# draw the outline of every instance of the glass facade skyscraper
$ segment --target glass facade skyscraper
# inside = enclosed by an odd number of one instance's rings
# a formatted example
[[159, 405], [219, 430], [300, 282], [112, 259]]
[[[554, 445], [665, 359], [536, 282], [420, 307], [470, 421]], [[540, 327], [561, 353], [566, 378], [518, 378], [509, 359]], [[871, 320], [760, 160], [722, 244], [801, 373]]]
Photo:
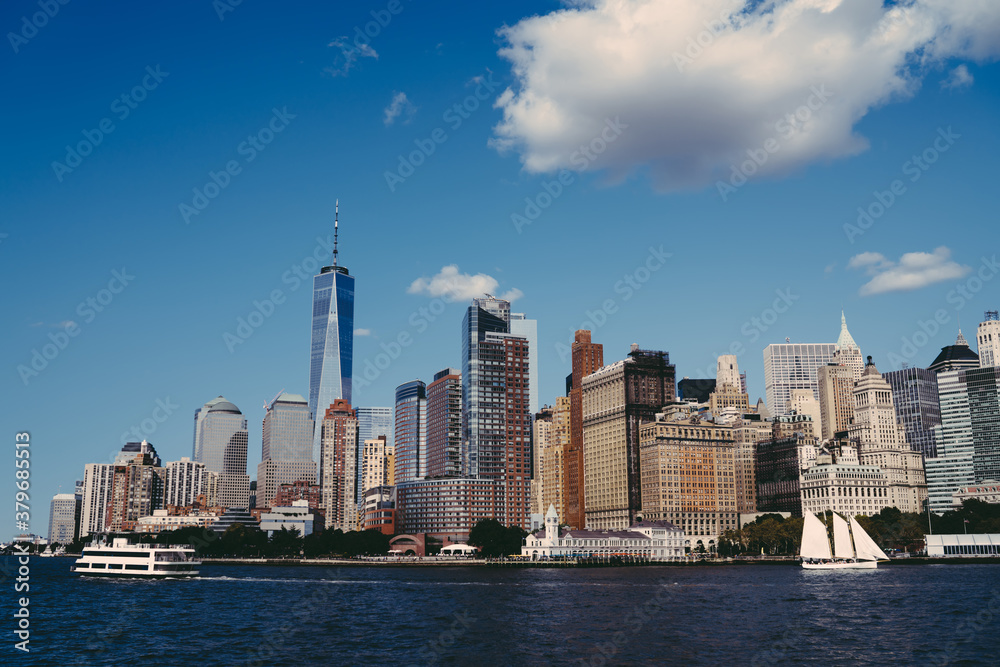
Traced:
[[479, 458], [481, 421], [480, 388], [481, 363], [479, 357], [479, 344], [485, 340], [487, 332], [500, 333], [509, 333], [510, 302], [492, 297], [474, 299], [469, 307], [463, 320], [462, 333], [462, 472], [469, 477], [479, 476], [480, 463]]
[[938, 375], [932, 371], [920, 368], [905, 368], [900, 370], [892, 371], [882, 374], [892, 388], [894, 403], [897, 417], [903, 424], [907, 441], [912, 448], [923, 453], [925, 458], [931, 458], [938, 455], [934, 439], [934, 427], [941, 424], [941, 411], [938, 399]]
[[305, 398], [296, 394], [282, 393], [266, 407], [267, 411], [263, 423], [262, 460], [257, 469], [257, 486], [256, 507], [271, 507], [280, 485], [303, 481], [315, 484], [317, 477], [317, 465], [313, 458], [314, 419]]
[[319, 462], [321, 442], [320, 417], [336, 399], [343, 399], [351, 404], [352, 398], [353, 346], [355, 279], [345, 267], [337, 265], [337, 252], [335, 244], [333, 265], [322, 268], [320, 273], [314, 277], [313, 288], [309, 391], [309, 410], [316, 418], [317, 425], [313, 440], [313, 459]]
[[819, 368], [830, 363], [837, 348], [836, 344], [799, 344], [785, 343], [768, 345], [763, 352], [765, 376], [765, 388], [767, 405], [773, 415], [779, 416], [788, 414], [790, 407], [790, 393], [792, 389], [810, 389], [819, 400], [817, 374]]
[[219, 489], [219, 504], [226, 507], [245, 508], [249, 507], [250, 481], [247, 472], [247, 454], [248, 440], [247, 421], [236, 405], [220, 397], [199, 409], [195, 414], [197, 440], [194, 444], [194, 460], [205, 464], [206, 469], [220, 474]]
[[427, 455], [426, 448], [427, 426], [426, 412], [427, 404], [425, 383], [419, 379], [401, 385], [396, 389], [395, 412], [395, 468], [394, 473], [396, 483], [422, 479], [427, 475]]

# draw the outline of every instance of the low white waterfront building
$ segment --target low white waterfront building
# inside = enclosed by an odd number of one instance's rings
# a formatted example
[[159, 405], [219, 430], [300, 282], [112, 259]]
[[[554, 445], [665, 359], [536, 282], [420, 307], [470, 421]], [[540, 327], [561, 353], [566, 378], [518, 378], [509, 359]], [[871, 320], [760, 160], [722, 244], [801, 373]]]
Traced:
[[1000, 534], [934, 534], [925, 536], [928, 557], [1000, 557]]
[[269, 537], [276, 531], [280, 531], [283, 527], [288, 530], [296, 528], [300, 537], [305, 537], [313, 532], [315, 517], [311, 512], [308, 500], [295, 500], [290, 507], [273, 507], [270, 512], [262, 513], [259, 526], [261, 531], [266, 531]]
[[545, 515], [545, 528], [537, 533], [526, 537], [521, 556], [529, 556], [535, 561], [543, 558], [562, 557], [634, 556], [656, 561], [682, 560], [685, 555], [685, 532], [671, 523], [659, 521], [655, 522], [641, 521], [630, 526], [628, 530], [618, 531], [560, 530], [558, 515], [553, 504]]
[[218, 515], [214, 512], [198, 512], [185, 515], [176, 515], [168, 514], [168, 510], [153, 510], [153, 515], [140, 517], [135, 526], [135, 532], [155, 534], [164, 531], [171, 531], [193, 526], [208, 528], [218, 520]]

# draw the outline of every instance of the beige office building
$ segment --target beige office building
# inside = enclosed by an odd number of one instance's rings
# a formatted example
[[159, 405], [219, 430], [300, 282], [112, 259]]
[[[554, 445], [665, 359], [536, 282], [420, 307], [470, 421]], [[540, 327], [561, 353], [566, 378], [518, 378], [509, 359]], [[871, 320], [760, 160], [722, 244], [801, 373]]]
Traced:
[[847, 431], [851, 423], [853, 415], [853, 398], [854, 372], [852, 368], [844, 365], [828, 364], [819, 368], [817, 374], [819, 400], [821, 419], [821, 440], [834, 440], [835, 433]]
[[734, 452], [735, 439], [732, 427], [701, 421], [696, 417], [673, 422], [659, 421], [640, 425], [640, 449], [642, 477], [643, 519], [647, 521], [667, 521], [684, 530], [692, 551], [713, 551], [723, 531], [737, 528], [738, 511]]

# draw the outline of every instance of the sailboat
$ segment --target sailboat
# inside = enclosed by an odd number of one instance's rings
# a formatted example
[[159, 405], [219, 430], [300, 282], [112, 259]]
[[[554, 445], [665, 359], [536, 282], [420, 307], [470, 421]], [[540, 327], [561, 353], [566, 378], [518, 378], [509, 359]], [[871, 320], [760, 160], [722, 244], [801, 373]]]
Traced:
[[810, 511], [804, 514], [803, 532], [800, 552], [802, 567], [806, 569], [876, 569], [878, 560], [888, 560], [888, 557], [860, 525], [853, 516], [847, 521], [837, 513], [833, 513], [833, 524], [834, 542], [832, 551], [825, 524]]

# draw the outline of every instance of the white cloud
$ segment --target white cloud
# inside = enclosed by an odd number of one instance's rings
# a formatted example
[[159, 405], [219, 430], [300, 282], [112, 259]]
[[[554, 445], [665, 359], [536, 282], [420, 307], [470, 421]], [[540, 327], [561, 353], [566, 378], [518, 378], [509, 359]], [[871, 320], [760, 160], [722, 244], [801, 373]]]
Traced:
[[355, 44], [346, 36], [341, 36], [328, 44], [329, 47], [334, 47], [340, 49], [341, 53], [335, 60], [335, 65], [323, 69], [333, 77], [341, 76], [347, 76], [348, 72], [353, 68], [359, 59], [365, 57], [372, 58], [378, 60], [378, 53], [369, 44]]
[[897, 263], [889, 260], [879, 253], [868, 252], [857, 255], [850, 260], [848, 268], [864, 269], [871, 279], [860, 288], [859, 293], [865, 296], [897, 291], [908, 291], [918, 289], [936, 283], [961, 278], [971, 271], [970, 267], [961, 265], [951, 259], [951, 252], [945, 245], [935, 249], [932, 253], [914, 252], [904, 254]]
[[408, 123], [410, 118], [416, 112], [416, 108], [408, 99], [404, 92], [395, 92], [390, 104], [384, 110], [384, 124], [387, 126], [393, 124], [397, 118], [406, 113], [406, 119], [403, 123]]
[[[527, 172], [548, 172], [564, 168], [603, 170], [614, 179], [642, 170], [659, 190], [705, 186], [730, 177], [732, 166], [748, 160], [747, 151], [760, 151], [769, 139], [780, 144], [758, 171], [758, 175], [780, 175], [807, 165], [864, 152], [869, 143], [853, 128], [872, 108], [913, 95], [926, 74], [947, 58], [994, 59], [1000, 52], [1000, 13], [991, 0], [918, 0], [886, 10], [882, 0], [669, 0], [576, 0], [566, 9], [528, 18], [499, 31], [506, 44], [499, 53], [510, 61], [515, 84], [496, 100], [504, 116], [494, 130], [493, 146], [518, 151]], [[629, 127], [594, 160], [582, 159], [579, 150], [599, 136], [607, 120], [618, 117]], [[798, 112], [804, 121], [786, 122]]]
[[[412, 282], [407, 291], [412, 294], [424, 294], [434, 297], [441, 297], [451, 301], [466, 301], [489, 294], [495, 294], [500, 283], [490, 275], [481, 273], [474, 275], [460, 273], [457, 265], [449, 265], [443, 267], [437, 274], [429, 278], [425, 277], [418, 278]], [[524, 294], [519, 289], [513, 288], [499, 297], [513, 302]]]
[[355, 336], [371, 336], [371, 330], [364, 328], [357, 328], [353, 331]]
[[959, 89], [971, 86], [974, 81], [974, 77], [969, 71], [966, 65], [962, 64], [952, 70], [948, 77], [941, 82], [941, 87], [947, 89]]

